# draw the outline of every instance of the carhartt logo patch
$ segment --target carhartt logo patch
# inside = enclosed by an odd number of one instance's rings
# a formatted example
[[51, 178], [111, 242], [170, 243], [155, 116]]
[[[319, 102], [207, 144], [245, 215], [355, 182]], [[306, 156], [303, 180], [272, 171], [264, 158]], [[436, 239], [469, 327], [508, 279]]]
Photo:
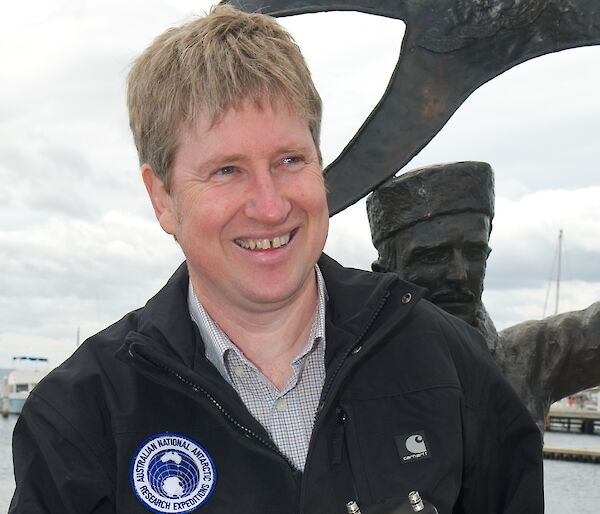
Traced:
[[395, 440], [402, 463], [407, 463], [432, 457], [431, 456], [426, 440], [424, 431], [416, 431], [400, 436], [396, 436]]
[[161, 433], [147, 439], [137, 451], [132, 460], [130, 475], [132, 489], [141, 503], [147, 508], [156, 513], [187, 513], [195, 510], [207, 501], [213, 492], [216, 482], [215, 465], [207, 451], [195, 441], [183, 435], [172, 433]]

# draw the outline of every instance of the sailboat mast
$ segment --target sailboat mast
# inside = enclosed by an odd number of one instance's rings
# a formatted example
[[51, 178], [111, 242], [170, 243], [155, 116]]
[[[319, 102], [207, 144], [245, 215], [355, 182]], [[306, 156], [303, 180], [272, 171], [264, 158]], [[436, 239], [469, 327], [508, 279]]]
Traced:
[[558, 259], [556, 285], [556, 293], [555, 310], [555, 314], [558, 314], [559, 308], [560, 283], [561, 277], [561, 267], [562, 247], [563, 231], [564, 230], [560, 229], [558, 239]]

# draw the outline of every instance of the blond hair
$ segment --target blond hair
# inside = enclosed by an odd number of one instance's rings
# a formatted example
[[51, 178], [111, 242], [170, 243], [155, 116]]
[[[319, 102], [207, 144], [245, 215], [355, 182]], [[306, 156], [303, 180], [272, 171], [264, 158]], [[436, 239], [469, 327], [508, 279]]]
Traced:
[[129, 73], [127, 101], [131, 128], [141, 164], [148, 164], [159, 178], [169, 187], [169, 170], [181, 130], [191, 126], [199, 113], [208, 115], [213, 124], [230, 108], [239, 106], [243, 100], [249, 99], [260, 105], [265, 100], [272, 102], [282, 100], [307, 122], [313, 139], [318, 150], [322, 107], [320, 98], [299, 48], [289, 33], [272, 18], [264, 15], [243, 13], [229, 6], [216, 6], [205, 16], [168, 30], [158, 37], [135, 61]]

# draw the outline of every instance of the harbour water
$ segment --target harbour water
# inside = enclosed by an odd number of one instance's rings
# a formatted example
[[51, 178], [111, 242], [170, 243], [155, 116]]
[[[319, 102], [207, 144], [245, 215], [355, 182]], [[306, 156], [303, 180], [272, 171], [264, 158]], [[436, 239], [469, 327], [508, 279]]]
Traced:
[[[597, 514], [600, 510], [600, 464], [589, 464], [585, 463], [545, 460], [545, 482], [546, 514]], [[14, 482], [12, 476], [11, 435], [17, 419], [16, 415], [5, 418], [0, 418], [0, 512], [6, 514], [14, 488]], [[547, 433], [545, 437], [545, 444], [549, 447], [580, 449], [600, 451], [600, 435], [584, 435], [564, 433]]]
[[[600, 510], [600, 464], [548, 460], [544, 460], [544, 474], [546, 509], [546, 514], [598, 514]], [[544, 439], [546, 447], [600, 451], [600, 435], [587, 435], [567, 433], [547, 432]]]
[[0, 417], [0, 513], [7, 513], [14, 488], [14, 482], [12, 474], [12, 462], [11, 441], [12, 431], [18, 417], [12, 415], [7, 418]]

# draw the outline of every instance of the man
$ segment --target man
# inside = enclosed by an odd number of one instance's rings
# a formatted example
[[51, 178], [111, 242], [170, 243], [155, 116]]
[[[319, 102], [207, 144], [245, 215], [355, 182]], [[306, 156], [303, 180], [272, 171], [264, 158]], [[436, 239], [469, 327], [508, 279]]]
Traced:
[[538, 430], [482, 346], [479, 334], [421, 299], [421, 290], [390, 275], [346, 270], [321, 253], [327, 235], [328, 214], [318, 146], [321, 104], [299, 50], [288, 35], [273, 19], [217, 7], [206, 17], [165, 32], [137, 59], [129, 76], [128, 106], [144, 182], [161, 227], [178, 241], [187, 259], [164, 288], [144, 306], [87, 341], [31, 394], [14, 433], [16, 490], [10, 513], [207, 512], [343, 514], [349, 501], [356, 501], [367, 514], [372, 505], [406, 497], [415, 488], [443, 513], [542, 513], [541, 444]]
[[395, 272], [405, 279], [427, 288], [432, 302], [478, 329], [485, 337], [489, 348], [504, 374], [527, 407], [543, 432], [550, 404], [564, 397], [600, 383], [600, 302], [583, 311], [562, 314], [539, 321], [530, 321], [513, 326], [498, 333], [482, 302], [483, 286], [494, 212], [494, 179], [491, 165], [481, 162], [457, 162], [413, 170], [389, 181], [370, 196], [367, 205], [373, 243], [379, 253], [379, 259], [373, 263], [373, 270]]

